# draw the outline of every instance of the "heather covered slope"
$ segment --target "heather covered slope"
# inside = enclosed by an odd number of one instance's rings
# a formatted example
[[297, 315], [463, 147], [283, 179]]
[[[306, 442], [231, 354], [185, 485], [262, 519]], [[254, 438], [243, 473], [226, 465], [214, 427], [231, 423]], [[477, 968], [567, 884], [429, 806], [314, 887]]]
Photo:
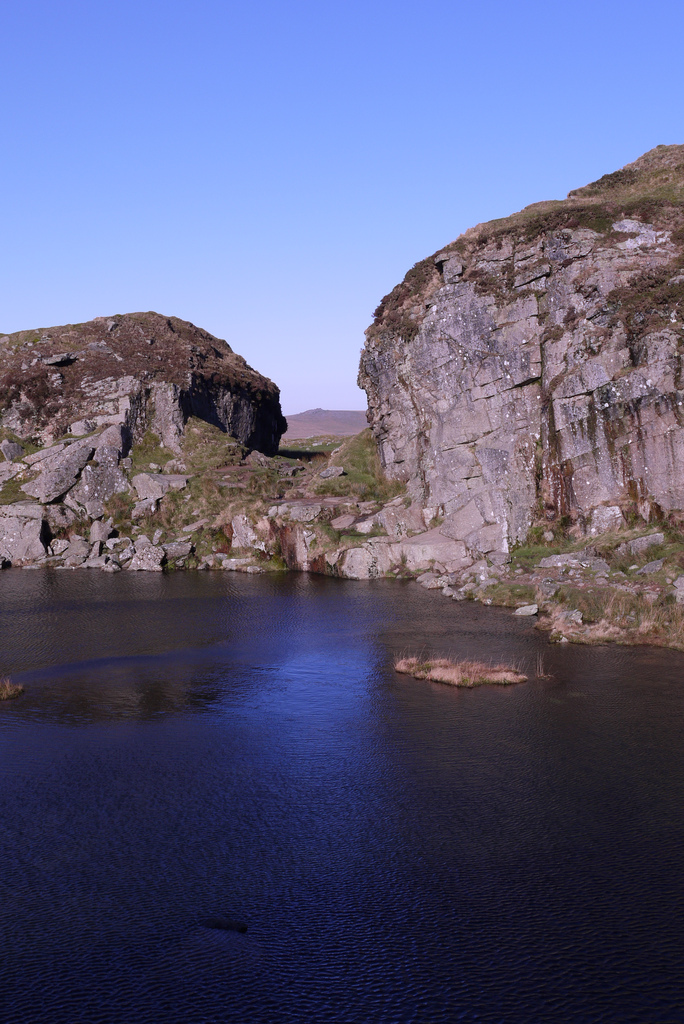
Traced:
[[379, 305], [361, 357], [359, 383], [367, 391], [371, 424], [387, 475], [404, 481], [415, 502], [441, 520], [442, 534], [465, 543], [471, 557], [504, 555], [537, 524], [572, 527], [578, 535], [621, 526], [629, 516], [677, 518], [684, 507], [684, 447], [681, 364], [684, 305], [684, 146], [660, 146], [628, 166], [570, 194], [566, 200], [539, 203], [505, 219], [479, 225], [415, 267]]
[[76, 433], [89, 433], [81, 426], [101, 427], [119, 423], [138, 441], [152, 427], [169, 448], [178, 450], [185, 422], [191, 414], [218, 426], [247, 446], [272, 455], [286, 426], [280, 407], [278, 387], [253, 369], [223, 341], [188, 322], [150, 312], [97, 318], [87, 323], [24, 331], [0, 338], [0, 427], [23, 438], [39, 437], [45, 444], [70, 431], [71, 424], [78, 423]]

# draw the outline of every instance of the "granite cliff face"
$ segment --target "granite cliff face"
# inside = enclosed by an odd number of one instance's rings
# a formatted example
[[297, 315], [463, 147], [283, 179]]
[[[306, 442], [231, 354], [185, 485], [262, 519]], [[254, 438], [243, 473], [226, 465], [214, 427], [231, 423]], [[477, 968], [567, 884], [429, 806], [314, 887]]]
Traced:
[[621, 524], [625, 512], [638, 512], [646, 521], [656, 512], [676, 517], [684, 508], [684, 382], [682, 375], [684, 300], [684, 146], [660, 146], [626, 167], [570, 194], [566, 200], [536, 204], [505, 220], [480, 225], [413, 268], [378, 308], [361, 357], [359, 384], [368, 393], [369, 419], [387, 476], [404, 481], [415, 504], [441, 520], [439, 533], [462, 543], [470, 558], [504, 556], [512, 545], [525, 539], [532, 524], [563, 520], [578, 533], [596, 534]]
[[82, 436], [113, 425], [123, 427], [124, 445], [140, 440], [148, 429], [157, 434], [166, 448], [178, 452], [186, 421], [191, 415], [216, 425], [248, 447], [270, 454], [276, 452], [287, 423], [281, 413], [278, 387], [250, 367], [227, 344], [190, 323], [151, 312], [99, 318], [82, 324], [19, 332], [0, 338], [0, 428], [21, 438], [37, 438], [46, 446], [64, 434]]

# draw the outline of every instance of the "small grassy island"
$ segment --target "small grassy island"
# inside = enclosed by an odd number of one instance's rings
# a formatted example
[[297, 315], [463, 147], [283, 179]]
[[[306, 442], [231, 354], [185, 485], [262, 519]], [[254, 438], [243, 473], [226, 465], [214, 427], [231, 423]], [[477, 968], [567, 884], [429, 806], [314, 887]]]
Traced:
[[428, 659], [412, 657], [398, 659], [394, 665], [395, 671], [411, 675], [415, 678], [448, 684], [453, 686], [470, 688], [487, 684], [508, 685], [525, 682], [528, 677], [515, 669], [505, 665], [490, 665], [474, 661], [456, 661], [444, 658]]

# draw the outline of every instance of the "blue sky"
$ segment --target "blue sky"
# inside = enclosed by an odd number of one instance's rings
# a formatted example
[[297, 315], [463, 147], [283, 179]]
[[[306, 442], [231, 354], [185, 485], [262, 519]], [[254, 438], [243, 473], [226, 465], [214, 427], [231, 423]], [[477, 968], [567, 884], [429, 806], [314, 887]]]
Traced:
[[450, 241], [472, 224], [502, 216], [538, 200], [556, 197], [625, 164], [659, 143], [684, 143], [684, 77], [681, 72], [684, 7], [681, 3], [585, 2], [358, 2], [170, 0], [5, 0], [0, 10], [0, 140], [0, 331], [82, 321], [110, 313], [152, 309], [192, 321], [219, 336], [280, 385], [286, 414], [312, 407], [365, 408], [365, 397], [355, 384], [359, 351], [375, 306], [412, 264]]

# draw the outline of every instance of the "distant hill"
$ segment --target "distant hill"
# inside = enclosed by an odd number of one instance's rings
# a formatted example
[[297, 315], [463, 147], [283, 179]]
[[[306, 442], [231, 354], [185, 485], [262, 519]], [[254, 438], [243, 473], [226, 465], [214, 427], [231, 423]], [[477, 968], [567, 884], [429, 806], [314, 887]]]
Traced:
[[288, 429], [282, 440], [292, 440], [321, 435], [351, 436], [357, 434], [368, 426], [365, 411], [331, 410], [326, 410], [319, 408], [288, 416], [287, 415]]

